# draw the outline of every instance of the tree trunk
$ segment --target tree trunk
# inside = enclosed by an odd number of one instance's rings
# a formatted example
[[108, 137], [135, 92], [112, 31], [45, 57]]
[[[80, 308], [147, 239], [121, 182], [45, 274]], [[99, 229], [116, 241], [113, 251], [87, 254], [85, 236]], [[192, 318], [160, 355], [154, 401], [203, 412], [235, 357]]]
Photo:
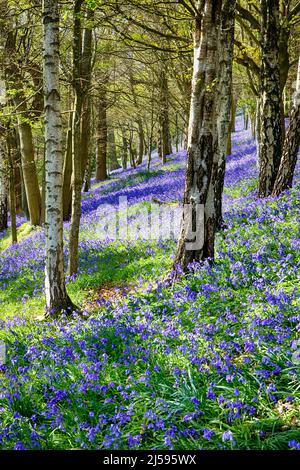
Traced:
[[[195, 37], [191, 108], [189, 128], [188, 151], [188, 158], [184, 197], [185, 209], [183, 213], [182, 233], [179, 240], [174, 265], [181, 265], [183, 269], [187, 270], [190, 263], [214, 257], [214, 248], [218, 206], [215, 200], [222, 198], [223, 167], [224, 163], [230, 112], [230, 91], [227, 93], [226, 87], [231, 88], [231, 66], [233, 19], [235, 6], [234, 2], [218, 0], [210, 0], [205, 2], [201, 20], [201, 11], [197, 12]], [[221, 32], [225, 24], [230, 26], [230, 30]], [[198, 9], [202, 8], [202, 2], [198, 2]], [[229, 80], [224, 90], [226, 76]], [[226, 50], [228, 55], [223, 56]], [[226, 42], [230, 39], [230, 45]]]
[[1, 135], [0, 146], [0, 232], [7, 229], [8, 223], [8, 197], [7, 176], [7, 164], [5, 144], [4, 140]]
[[81, 140], [80, 144], [81, 156], [81, 161], [82, 183], [84, 179], [89, 161], [90, 155], [89, 156], [90, 151], [91, 129], [91, 99], [87, 96], [85, 96], [83, 104], [83, 109], [81, 123]]
[[20, 139], [20, 147], [22, 158], [22, 168], [27, 201], [31, 225], [35, 226], [40, 224], [41, 216], [41, 197], [35, 161], [33, 140], [32, 131], [30, 124], [22, 121], [22, 117], [18, 117], [18, 127]]
[[101, 91], [100, 96], [98, 107], [98, 123], [97, 136], [96, 159], [96, 181], [104, 181], [107, 177], [107, 144], [108, 139], [107, 118], [107, 105], [106, 90], [104, 87]]
[[136, 161], [136, 164], [139, 165], [143, 162], [143, 159], [145, 150], [144, 141], [145, 139], [143, 125], [142, 119], [138, 119], [138, 128], [139, 144], [138, 157]]
[[66, 292], [64, 270], [63, 243], [63, 218], [62, 195], [62, 168], [63, 164], [62, 147], [62, 133], [59, 84], [59, 12], [57, 0], [43, 0], [44, 49], [43, 53], [44, 63], [45, 128], [45, 174], [46, 184], [45, 227], [46, 250], [45, 255], [45, 285], [46, 307], [48, 315], [74, 308]]
[[179, 128], [178, 117], [178, 113], [176, 113], [175, 120], [175, 141], [176, 153], [180, 152], [179, 151]]
[[218, 81], [217, 125], [218, 139], [218, 164], [216, 181], [214, 185], [214, 199], [216, 214], [216, 230], [223, 228], [222, 199], [224, 184], [227, 151], [228, 151], [227, 145], [229, 140], [231, 141], [231, 128], [234, 126], [236, 113], [236, 100], [232, 95], [232, 71], [233, 51], [235, 16], [235, 1], [231, 0], [223, 0], [221, 14], [221, 28], [219, 40], [219, 64]]
[[261, 100], [259, 96], [256, 101], [256, 115], [255, 126], [256, 142], [257, 168], [259, 169], [261, 165], [260, 160], [261, 152], [260, 148], [261, 140]]
[[163, 164], [165, 161], [163, 160], [165, 160], [163, 156], [162, 140], [162, 136], [161, 129], [158, 134], [157, 145], [157, 151], [159, 159], [163, 161]]
[[81, 159], [82, 183], [83, 182], [89, 158], [90, 144], [90, 138], [91, 134], [90, 130], [91, 124], [91, 102], [90, 91], [92, 72], [93, 28], [89, 25], [94, 18], [94, 10], [88, 10], [86, 14], [87, 27], [85, 28], [83, 33], [82, 48], [81, 73], [82, 79], [83, 109], [81, 123], [81, 141], [80, 143]]
[[88, 192], [90, 190], [91, 186], [92, 168], [91, 156], [88, 161], [88, 162], [85, 174], [84, 185], [84, 189], [83, 187], [84, 192]]
[[122, 149], [122, 164], [123, 170], [125, 170], [127, 169], [128, 153], [128, 142], [126, 137], [125, 132], [123, 132], [122, 139], [122, 144], [123, 142]]
[[230, 91], [230, 101], [231, 99], [230, 108], [230, 118], [228, 135], [227, 140], [227, 144], [226, 153], [227, 155], [231, 155], [232, 151], [232, 132], [235, 132], [236, 111], [237, 105], [237, 100], [233, 94], [232, 93], [232, 88]]
[[233, 94], [232, 98], [231, 107], [231, 132], [236, 132], [236, 119], [237, 103], [237, 99]]
[[31, 125], [29, 121], [30, 117], [28, 112], [26, 95], [23, 88], [23, 78], [19, 72], [18, 59], [16, 52], [16, 36], [14, 31], [10, 31], [7, 38], [6, 51], [7, 60], [8, 64], [5, 71], [6, 77], [7, 88], [13, 88], [15, 92], [13, 99], [14, 104], [18, 111], [17, 117], [20, 149], [22, 160], [22, 166], [23, 178], [26, 195], [30, 221], [31, 225], [39, 225], [41, 216], [41, 198], [36, 167], [35, 160], [35, 155]]
[[19, 147], [18, 135], [17, 131], [14, 127], [11, 131], [10, 136], [11, 150], [12, 156], [14, 160], [13, 165], [14, 163], [14, 172], [15, 190], [14, 190], [16, 201], [16, 212], [19, 213], [22, 211], [22, 186], [21, 163], [21, 155]]
[[163, 163], [166, 163], [166, 156], [172, 154], [172, 150], [170, 129], [169, 114], [169, 96], [168, 81], [166, 73], [164, 69], [160, 73], [159, 81], [160, 91], [160, 116], [159, 116], [161, 131], [162, 157]]
[[248, 130], [249, 126], [249, 115], [247, 110], [245, 108], [244, 113], [244, 129], [247, 130]]
[[16, 197], [15, 190], [16, 186], [15, 181], [15, 162], [14, 147], [15, 143], [14, 138], [15, 140], [14, 130], [8, 128], [7, 145], [8, 164], [9, 170], [9, 202], [10, 210], [11, 232], [11, 238], [12, 244], [17, 243], [17, 234], [16, 213]]
[[261, 0], [262, 22], [262, 64], [261, 87], [262, 96], [261, 111], [260, 155], [259, 160], [260, 164], [259, 175], [259, 186], [258, 191], [259, 197], [266, 197], [270, 195], [272, 191], [276, 177], [280, 162], [282, 147], [282, 130], [281, 107], [280, 75], [279, 64], [279, 0]]
[[29, 220], [29, 214], [27, 200], [25, 188], [24, 179], [22, 168], [21, 169], [21, 175], [22, 185], [21, 189], [22, 195], [21, 193], [22, 201], [22, 210], [25, 215], [27, 220]]
[[82, 44], [81, 17], [81, 9], [83, 0], [75, 0], [74, 5], [73, 16], [74, 20], [73, 39], [73, 82], [75, 98], [72, 131], [72, 200], [71, 223], [69, 246], [68, 275], [72, 276], [78, 273], [78, 252], [81, 212], [81, 199], [82, 179], [81, 156], [80, 146], [81, 142], [81, 117], [83, 102], [82, 73]]
[[118, 161], [117, 154], [116, 143], [115, 138], [115, 134], [114, 130], [111, 130], [109, 133], [109, 170], [112, 171], [116, 170], [120, 168], [120, 165]]
[[280, 166], [277, 175], [272, 194], [274, 196], [278, 196], [283, 191], [291, 187], [292, 187], [294, 172], [296, 166], [300, 141], [300, 131], [299, 133], [300, 125], [300, 59], [299, 57], [296, 90], [293, 101], [293, 105], [290, 117], [289, 127], [286, 134]]
[[72, 172], [72, 133], [73, 113], [70, 113], [69, 122], [69, 127], [67, 131], [66, 140], [66, 146], [64, 159], [63, 170], [63, 217], [64, 221], [69, 221], [71, 217], [72, 199], [72, 188], [71, 184]]

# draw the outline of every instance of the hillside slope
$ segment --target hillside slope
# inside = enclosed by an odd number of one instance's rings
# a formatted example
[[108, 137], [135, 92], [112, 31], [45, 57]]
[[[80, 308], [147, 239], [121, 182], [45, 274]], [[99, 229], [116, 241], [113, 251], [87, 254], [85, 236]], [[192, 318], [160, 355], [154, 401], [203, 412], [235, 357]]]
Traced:
[[255, 147], [248, 132], [240, 130], [234, 136], [234, 150], [228, 161], [224, 201], [227, 229], [218, 236], [216, 263], [195, 265], [192, 273], [173, 286], [166, 286], [159, 280], [171, 266], [175, 243], [172, 238], [158, 241], [138, 240], [111, 242], [98, 239], [99, 207], [104, 203], [117, 205], [119, 196], [128, 195], [131, 217], [142, 217], [138, 211], [147, 206], [153, 197], [173, 201], [180, 199], [183, 185], [185, 156], [183, 152], [173, 157], [164, 167], [154, 160], [150, 175], [143, 168], [115, 176], [109, 183], [94, 186], [83, 202], [83, 220], [80, 245], [81, 255], [80, 273], [77, 279], [68, 281], [68, 289], [75, 300], [85, 302], [88, 318], [84, 320], [41, 322], [35, 318], [43, 307], [42, 291], [43, 273], [43, 232], [33, 232], [18, 245], [2, 251], [0, 260], [1, 304], [0, 338], [7, 344], [7, 362], [0, 370], [0, 448], [5, 449], [114, 449], [137, 448], [148, 449], [300, 449], [300, 416], [299, 361], [296, 354], [300, 325], [300, 191], [298, 166], [295, 187], [278, 199], [257, 200], [255, 196], [256, 172]]

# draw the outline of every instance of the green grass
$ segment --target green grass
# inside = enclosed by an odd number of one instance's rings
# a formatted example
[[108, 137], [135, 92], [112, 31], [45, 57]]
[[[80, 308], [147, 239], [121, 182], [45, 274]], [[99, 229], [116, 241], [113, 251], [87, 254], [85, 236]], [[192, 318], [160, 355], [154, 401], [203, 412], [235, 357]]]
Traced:
[[[218, 235], [216, 262], [186, 276], [173, 286], [164, 286], [144, 291], [143, 287], [154, 280], [163, 278], [170, 269], [175, 246], [173, 241], [161, 243], [140, 240], [129, 243], [115, 242], [101, 247], [90, 245], [81, 253], [82, 271], [76, 279], [68, 284], [68, 291], [74, 302], [89, 309], [91, 316], [87, 322], [65, 321], [48, 323], [33, 321], [0, 330], [0, 336], [9, 346], [10, 377], [0, 377], [0, 386], [8, 392], [10, 399], [0, 396], [0, 408], [4, 407], [3, 422], [9, 437], [1, 447], [12, 449], [16, 441], [34, 449], [33, 428], [42, 449], [99, 448], [128, 448], [128, 436], [141, 436], [140, 449], [240, 449], [285, 450], [291, 440], [300, 441], [300, 406], [299, 367], [290, 365], [291, 341], [300, 337], [297, 327], [300, 305], [299, 254], [299, 195], [296, 189], [280, 200], [259, 204], [250, 212], [232, 216], [230, 228]], [[45, 309], [42, 296], [30, 298], [24, 304], [17, 299], [33, 292], [29, 272], [24, 276], [18, 276], [0, 295], [0, 318], [17, 315], [33, 320]], [[236, 414], [235, 400], [256, 408], [253, 415], [243, 410], [240, 418], [228, 420], [228, 403]], [[247, 196], [255, 186], [254, 179], [232, 188], [227, 193], [233, 197]], [[118, 296], [108, 305], [101, 305], [102, 296], [123, 287], [131, 292], [121, 300]], [[149, 201], [129, 207], [129, 216], [133, 216], [140, 210], [149, 207]], [[91, 240], [92, 228], [84, 227], [81, 240]], [[222, 440], [223, 433], [230, 430], [236, 443]], [[210, 440], [203, 438], [203, 428], [208, 428], [215, 433]], [[245, 339], [251, 340], [255, 346], [253, 350], [245, 349]], [[267, 391], [268, 386], [275, 386], [276, 401]], [[56, 400], [56, 391], [65, 391], [66, 395]], [[256, 375], [263, 369], [271, 374], [267, 377]], [[207, 396], [211, 386], [217, 399]], [[170, 432], [170, 444], [166, 439], [166, 432]], [[98, 386], [106, 386], [106, 390], [99, 390]], [[99, 417], [105, 421], [100, 426]], [[295, 401], [288, 401], [291, 394]]]
[[[17, 239], [20, 243], [23, 239], [28, 237], [28, 235], [35, 229], [29, 224], [31, 223], [27, 222], [18, 227], [17, 230]], [[0, 251], [2, 251], [11, 246], [11, 228], [9, 227], [6, 232], [4, 236], [0, 239]]]

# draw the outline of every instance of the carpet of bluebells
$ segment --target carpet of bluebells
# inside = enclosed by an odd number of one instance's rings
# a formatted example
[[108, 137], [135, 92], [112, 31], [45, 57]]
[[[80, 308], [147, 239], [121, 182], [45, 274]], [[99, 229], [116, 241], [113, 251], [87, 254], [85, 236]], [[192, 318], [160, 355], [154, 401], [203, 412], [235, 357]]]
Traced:
[[[185, 152], [178, 152], [163, 167], [154, 157], [150, 173], [144, 164], [139, 169], [115, 173], [106, 184], [93, 184], [92, 191], [84, 196], [80, 254], [81, 258], [80, 273], [76, 279], [68, 279], [68, 288], [72, 294], [83, 291], [86, 298], [86, 319], [38, 321], [31, 312], [35, 301], [42, 302], [44, 242], [43, 230], [32, 232], [17, 245], [2, 251], [0, 261], [0, 340], [6, 343], [7, 361], [0, 368], [0, 449], [11, 449], [300, 449], [300, 361], [298, 357], [300, 325], [300, 167], [296, 168], [295, 187], [277, 199], [257, 200], [255, 191], [257, 174], [255, 145], [248, 131], [239, 130], [234, 135], [233, 153], [228, 158], [224, 199], [226, 229], [218, 235], [216, 261], [212, 264], [193, 265], [190, 273], [171, 286], [163, 282], [163, 277], [171, 265], [176, 244], [174, 240], [111, 242], [97, 239], [100, 205], [107, 204], [117, 208], [119, 196], [127, 196], [130, 209], [145, 207], [155, 197], [161, 200], [180, 201], [183, 189]], [[134, 283], [135, 288], [107, 298], [97, 297], [97, 287], [108, 281]], [[66, 223], [65, 235], [67, 240], [69, 227]]]

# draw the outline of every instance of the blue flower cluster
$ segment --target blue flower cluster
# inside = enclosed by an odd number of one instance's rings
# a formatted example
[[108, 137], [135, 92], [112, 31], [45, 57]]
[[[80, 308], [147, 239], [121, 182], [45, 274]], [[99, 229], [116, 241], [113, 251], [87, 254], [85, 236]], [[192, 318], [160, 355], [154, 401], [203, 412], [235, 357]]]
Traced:
[[[258, 200], [255, 196], [252, 179], [255, 175], [255, 146], [247, 132], [241, 131], [234, 135], [235, 144], [233, 153], [228, 160], [224, 200], [227, 229], [218, 235], [216, 263], [193, 264], [189, 273], [172, 287], [159, 280], [137, 291], [94, 305], [86, 320], [79, 318], [40, 322], [16, 317], [0, 321], [0, 338], [7, 344], [7, 363], [0, 366], [0, 449], [11, 449], [300, 449], [300, 415], [299, 362], [295, 358], [300, 329], [300, 185], [277, 199]], [[160, 199], [180, 200], [184, 178], [185, 156], [183, 152], [171, 158], [165, 167], [154, 159], [154, 172], [146, 177], [143, 168], [118, 174], [106, 185], [95, 185], [83, 201], [83, 231], [91, 226], [98, 206], [105, 201], [116, 205], [119, 195], [127, 194], [132, 206], [156, 196]], [[43, 253], [43, 234], [40, 230], [4, 252], [0, 262], [1, 297], [3, 304], [13, 286], [26, 279], [29, 296], [38, 296], [42, 287]], [[85, 236], [81, 241], [81, 277], [110, 244]], [[129, 244], [123, 251], [126, 264], [126, 249], [135, 248]], [[299, 166], [295, 178], [299, 182]], [[161, 247], [169, 242], [160, 240]]]

